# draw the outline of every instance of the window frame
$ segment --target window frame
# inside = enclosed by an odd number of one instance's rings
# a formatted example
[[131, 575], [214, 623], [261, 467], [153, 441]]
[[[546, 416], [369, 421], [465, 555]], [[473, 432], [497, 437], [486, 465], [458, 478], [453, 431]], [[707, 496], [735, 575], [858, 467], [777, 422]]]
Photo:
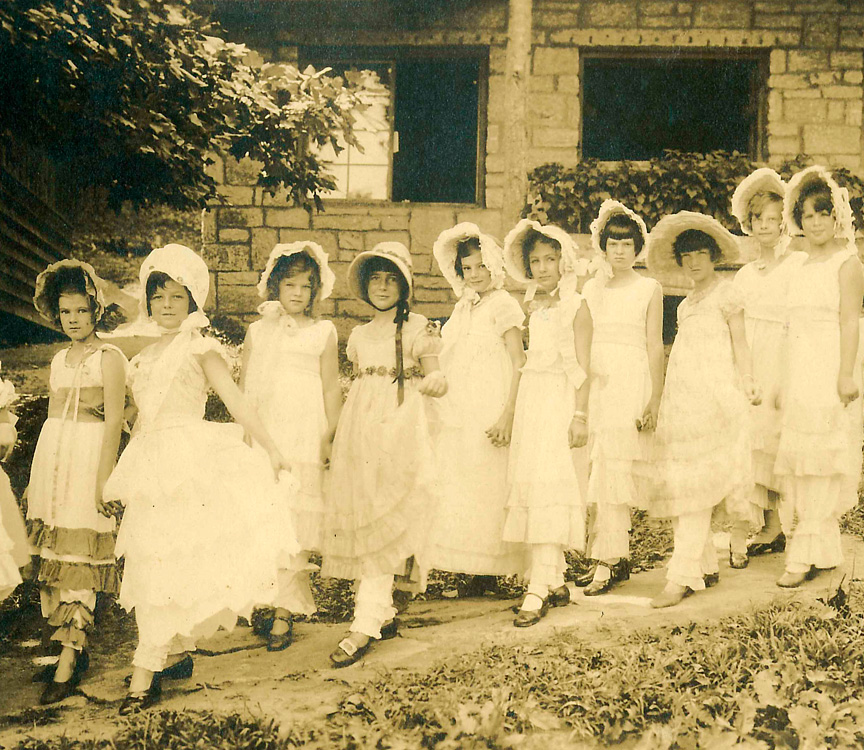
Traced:
[[[590, 158], [584, 156], [585, 96], [585, 62], [596, 59], [633, 60], [677, 59], [715, 61], [731, 60], [756, 62], [759, 85], [755, 93], [756, 117], [750, 133], [747, 156], [755, 161], [764, 161], [768, 159], [767, 143], [768, 99], [769, 93], [768, 80], [770, 73], [770, 49], [754, 47], [731, 48], [713, 48], [709, 47], [689, 48], [649, 47], [582, 47], [579, 56], [579, 101], [581, 117], [579, 139], [579, 159]], [[648, 162], [640, 159], [624, 159], [620, 160], [600, 160], [601, 164], [617, 165], [625, 161], [637, 164]]]
[[[379, 45], [306, 45], [298, 45], [298, 60], [301, 71], [308, 65], [316, 67], [326, 60], [342, 63], [373, 64], [385, 64], [390, 67], [392, 91], [388, 115], [390, 127], [387, 199], [378, 200], [322, 197], [325, 202], [376, 206], [409, 204], [423, 206], [445, 206], [449, 205], [477, 207], [485, 206], [486, 153], [488, 122], [489, 45], [445, 45], [427, 46]], [[393, 164], [395, 133], [396, 98], [395, 85], [400, 61], [425, 59], [470, 60], [478, 62], [477, 101], [477, 126], [474, 134], [476, 146], [475, 186], [473, 203], [452, 203], [421, 201], [393, 201]]]

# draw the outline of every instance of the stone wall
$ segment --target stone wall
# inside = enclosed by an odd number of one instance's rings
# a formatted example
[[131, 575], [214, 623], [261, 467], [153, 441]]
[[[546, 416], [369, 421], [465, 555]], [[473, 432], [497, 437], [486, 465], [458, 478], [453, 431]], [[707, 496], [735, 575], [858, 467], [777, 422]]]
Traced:
[[[584, 50], [743, 50], [765, 54], [768, 95], [764, 141], [769, 162], [777, 163], [804, 152], [831, 166], [862, 168], [862, 112], [864, 108], [864, 3], [859, 0], [693, 0], [689, 2], [650, 0], [535, 0], [533, 65], [529, 86], [529, 167], [548, 162], [575, 163], [578, 159], [581, 130], [580, 53]], [[389, 28], [387, 18], [365, 29], [312, 26], [283, 6], [278, 19], [269, 15], [263, 2], [251, 24], [226, 25], [231, 36], [254, 47], [271, 60], [294, 60], [302, 44], [406, 45], [410, 46], [477, 45], [489, 47], [484, 199], [483, 206], [373, 203], [326, 201], [326, 212], [310, 216], [301, 210], [287, 208], [283, 198], [270, 199], [255, 187], [251, 165], [219, 164], [214, 168], [232, 207], [214, 207], [204, 219], [205, 254], [216, 276], [216, 304], [220, 311], [249, 317], [255, 306], [254, 284], [272, 244], [308, 237], [321, 243], [333, 258], [339, 280], [335, 296], [321, 311], [352, 324], [365, 313], [361, 304], [347, 298], [343, 272], [355, 253], [387, 238], [407, 243], [416, 260], [418, 310], [434, 317], [448, 312], [453, 299], [431, 260], [431, 245], [438, 233], [457, 221], [471, 220], [501, 238], [506, 232], [502, 217], [505, 144], [500, 141], [504, 117], [504, 75], [507, 18], [505, 0], [469, 0], [445, 16], [427, 18], [425, 27]]]

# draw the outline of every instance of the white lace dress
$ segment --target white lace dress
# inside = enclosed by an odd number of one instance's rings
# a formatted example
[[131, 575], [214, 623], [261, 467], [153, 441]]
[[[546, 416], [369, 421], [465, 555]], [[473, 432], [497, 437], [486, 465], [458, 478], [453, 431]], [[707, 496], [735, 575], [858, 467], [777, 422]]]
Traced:
[[773, 472], [780, 438], [781, 414], [779, 397], [786, 368], [786, 350], [788, 315], [787, 298], [791, 274], [807, 257], [806, 253], [793, 252], [768, 273], [761, 272], [755, 261], [743, 266], [736, 274], [734, 284], [743, 296], [747, 339], [751, 351], [753, 375], [762, 392], [762, 404], [751, 406], [752, 424], [753, 472], [757, 488], [753, 499], [763, 510], [769, 508], [767, 489], [779, 491], [779, 481]]
[[729, 281], [721, 280], [705, 292], [688, 295], [677, 308], [678, 329], [669, 359], [655, 440], [657, 484], [650, 508], [655, 516], [670, 517], [714, 508], [722, 504], [730, 518], [746, 518], [758, 527], [750, 501], [753, 490], [749, 404], [740, 384], [734, 358], [728, 318], [744, 308], [740, 292]]
[[588, 473], [584, 471], [586, 449], [570, 450], [568, 433], [575, 407], [575, 389], [582, 385], [586, 376], [576, 359], [573, 324], [583, 298], [575, 293], [556, 304], [535, 309], [529, 318], [529, 345], [518, 393], [508, 469], [509, 492], [503, 537], [505, 541], [529, 544], [547, 544], [582, 550], [585, 544], [585, 512], [584, 483]]
[[508, 400], [514, 368], [503, 339], [504, 333], [512, 328], [521, 329], [525, 317], [520, 305], [506, 290], [495, 290], [474, 304], [468, 299], [459, 302], [442, 330], [443, 344], [440, 362], [448, 383], [448, 393], [441, 401], [442, 424], [436, 444], [442, 495], [433, 527], [430, 561], [433, 568], [460, 573], [492, 575], [509, 575], [525, 572], [524, 554], [518, 545], [506, 543], [502, 539], [507, 491], [507, 467], [508, 449], [494, 446], [485, 432], [499, 419]]
[[158, 355], [149, 347], [131, 361], [130, 384], [139, 412], [135, 432], [105, 488], [105, 498], [124, 502], [126, 509], [117, 539], [117, 553], [126, 559], [119, 600], [126, 610], [135, 609], [141, 640], [162, 645], [177, 637], [206, 637], [220, 626], [232, 628], [238, 615], [248, 616], [254, 605], [271, 603], [275, 595], [278, 564], [281, 552], [300, 552], [287, 508], [297, 483], [283, 472], [277, 485], [267, 459], [244, 443], [240, 426], [204, 421], [208, 382], [198, 358], [209, 351], [223, 352], [219, 342], [193, 331], [182, 332]]

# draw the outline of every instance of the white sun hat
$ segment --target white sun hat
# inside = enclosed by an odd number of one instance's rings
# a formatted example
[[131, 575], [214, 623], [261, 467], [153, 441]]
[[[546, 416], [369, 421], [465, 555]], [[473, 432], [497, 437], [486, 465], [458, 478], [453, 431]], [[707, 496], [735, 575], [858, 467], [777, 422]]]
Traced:
[[719, 264], [735, 262], [739, 259], [740, 253], [738, 241], [719, 221], [708, 215], [687, 210], [663, 217], [649, 233], [647, 265], [653, 275], [681, 273], [675, 257], [673, 246], [679, 235], [687, 230], [699, 230], [709, 235], [716, 241], [721, 252], [721, 257], [714, 262]]
[[269, 256], [264, 270], [257, 286], [258, 293], [260, 298], [266, 300], [268, 295], [267, 284], [276, 264], [280, 258], [305, 253], [318, 266], [321, 283], [321, 288], [317, 296], [318, 301], [326, 299], [332, 294], [336, 279], [335, 275], [329, 267], [329, 257], [320, 244], [306, 239], [291, 243], [282, 243], [275, 245]]
[[741, 181], [736, 188], [731, 199], [731, 209], [732, 213], [738, 221], [743, 232], [748, 235], [752, 235], [752, 229], [750, 219], [750, 204], [754, 195], [761, 192], [777, 194], [781, 199], [785, 197], [787, 185], [775, 170], [767, 167], [763, 167], [756, 170]]
[[825, 167], [814, 165], [795, 174], [788, 183], [784, 204], [784, 219], [789, 233], [798, 236], [803, 235], [803, 229], [794, 221], [793, 211], [795, 204], [802, 189], [808, 184], [815, 182], [821, 182], [829, 188], [834, 207], [835, 227], [835, 237], [841, 238], [854, 244], [855, 233], [853, 217], [848, 190], [840, 187]]
[[600, 240], [602, 233], [610, 219], [615, 215], [623, 214], [634, 221], [638, 227], [643, 240], [643, 253], [648, 246], [648, 231], [644, 220], [637, 214], [621, 202], [611, 199], [606, 199], [601, 205], [597, 216], [590, 225], [592, 251], [596, 254], [604, 255]]
[[502, 287], [506, 277], [503, 252], [497, 241], [490, 235], [483, 233], [477, 225], [469, 222], [462, 222], [442, 232], [433, 245], [433, 254], [442, 274], [458, 297], [462, 296], [466, 289], [466, 283], [457, 273], [455, 267], [459, 242], [467, 239], [478, 238], [482, 262], [491, 274], [490, 289], [498, 289]]
[[525, 284], [534, 283], [528, 274], [528, 270], [525, 265], [523, 253], [523, 245], [527, 236], [531, 230], [535, 231], [559, 244], [561, 248], [561, 265], [560, 270], [562, 278], [571, 273], [583, 274], [587, 271], [588, 259], [578, 258], [578, 246], [571, 236], [562, 229], [553, 225], [542, 225], [537, 221], [529, 219], [522, 219], [507, 235], [504, 242], [504, 263], [508, 274], [516, 281]]
[[356, 298], [366, 301], [366, 297], [361, 282], [361, 275], [363, 267], [373, 258], [379, 257], [387, 259], [394, 263], [408, 283], [409, 297], [413, 296], [413, 266], [410, 253], [406, 246], [399, 242], [380, 242], [371, 250], [361, 252], [353, 259], [348, 269], [348, 282], [352, 293]]
[[151, 252], [144, 260], [139, 273], [140, 289], [139, 305], [142, 320], [148, 320], [146, 289], [147, 279], [154, 272], [164, 273], [176, 282], [187, 288], [198, 309], [183, 322], [183, 329], [191, 327], [204, 327], [210, 324], [203, 310], [208, 297], [210, 284], [209, 270], [204, 260], [194, 250], [179, 244], [169, 244]]

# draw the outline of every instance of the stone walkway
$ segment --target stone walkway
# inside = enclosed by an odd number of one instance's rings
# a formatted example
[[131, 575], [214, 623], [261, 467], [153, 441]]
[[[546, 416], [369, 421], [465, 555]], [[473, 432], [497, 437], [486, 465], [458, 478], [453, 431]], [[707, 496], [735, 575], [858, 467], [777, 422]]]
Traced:
[[[398, 638], [376, 645], [363, 661], [344, 670], [331, 670], [327, 656], [346, 630], [345, 625], [297, 624], [295, 644], [280, 654], [270, 654], [248, 628], [238, 628], [201, 644], [192, 679], [168, 684], [160, 708], [250, 713], [272, 717], [277, 721], [324, 719], [354, 687], [392, 670], [426, 671], [443, 657], [473, 651], [488, 645], [510, 645], [541, 642], [557, 634], [600, 642], [631, 630], [722, 618], [778, 601], [823, 599], [831, 595], [842, 578], [864, 579], [864, 542], [848, 536], [843, 540], [847, 564], [791, 592], [776, 588], [775, 581], [782, 574], [783, 556], [775, 555], [753, 559], [748, 569], [739, 572], [722, 563], [720, 585], [689, 598], [676, 608], [658, 611], [648, 607], [649, 599], [663, 587], [663, 569], [640, 573], [605, 597], [585, 598], [580, 589], [572, 588], [572, 605], [554, 610], [537, 626], [522, 630], [512, 628], [512, 602], [486, 598], [415, 602], [403, 620]], [[106, 736], [122, 721], [116, 712], [125, 690], [122, 680], [128, 672], [133, 644], [123, 644], [111, 657], [95, 659], [80, 693], [57, 706], [44, 709], [36, 706], [41, 687], [28, 681], [34, 669], [29, 655], [22, 650], [0, 659], [0, 746], [11, 746], [26, 736]]]

